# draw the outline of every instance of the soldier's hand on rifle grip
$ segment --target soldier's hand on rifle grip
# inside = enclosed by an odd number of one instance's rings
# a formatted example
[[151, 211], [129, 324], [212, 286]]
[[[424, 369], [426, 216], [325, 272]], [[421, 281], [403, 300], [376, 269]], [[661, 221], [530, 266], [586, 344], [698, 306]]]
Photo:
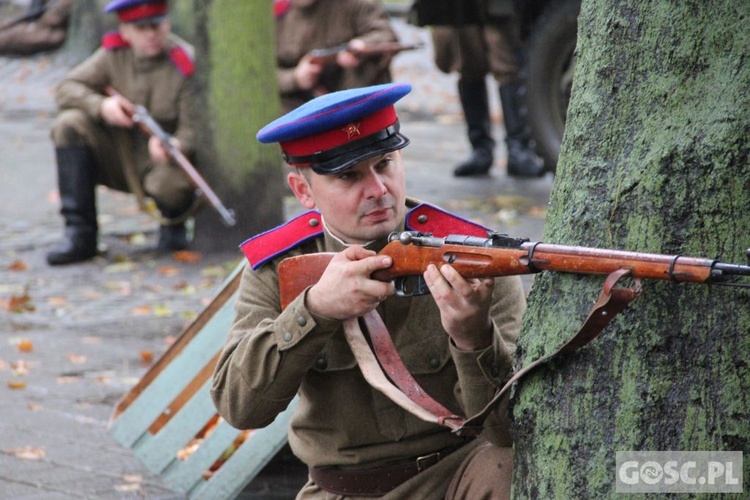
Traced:
[[[169, 152], [160, 139], [155, 136], [151, 136], [148, 141], [148, 147], [149, 153], [153, 161], [157, 163], [168, 163], [170, 158]], [[177, 150], [180, 150], [180, 145], [178, 139], [171, 138], [172, 144]]]
[[104, 121], [111, 125], [127, 128], [133, 127], [133, 122], [130, 116], [135, 110], [133, 104], [123, 97], [119, 95], [114, 95], [105, 98], [102, 102], [100, 110], [100, 115]]
[[473, 351], [488, 347], [492, 341], [492, 323], [490, 312], [494, 282], [493, 278], [465, 279], [451, 265], [443, 265], [439, 268], [431, 264], [424, 273], [425, 281], [441, 313], [441, 320], [443, 327], [450, 336], [457, 347], [462, 350]]
[[334, 256], [318, 282], [309, 289], [306, 296], [306, 306], [311, 313], [322, 318], [344, 320], [361, 316], [373, 310], [386, 298], [396, 292], [393, 282], [385, 282], [373, 279], [369, 276], [375, 271], [392, 266], [392, 257], [379, 255], [358, 245], [354, 245]]
[[317, 85], [319, 78], [323, 70], [323, 65], [311, 62], [312, 55], [308, 54], [302, 58], [294, 70], [294, 78], [299, 89], [304, 90], [311, 90]]
[[344, 68], [354, 68], [360, 65], [361, 61], [358, 54], [366, 48], [367, 43], [360, 39], [353, 39], [349, 42], [347, 50], [343, 50], [336, 55], [336, 64]]

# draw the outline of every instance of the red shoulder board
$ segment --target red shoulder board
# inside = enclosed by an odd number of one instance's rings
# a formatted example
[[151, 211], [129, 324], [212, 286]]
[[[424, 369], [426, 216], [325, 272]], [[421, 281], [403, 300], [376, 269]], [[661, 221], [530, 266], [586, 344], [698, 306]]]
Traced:
[[183, 76], [189, 77], [193, 74], [195, 65], [194, 66], [194, 61], [189, 52], [183, 47], [176, 45], [170, 50], [169, 54], [171, 59]]
[[291, 5], [290, 0], [275, 0], [273, 5], [275, 18], [278, 18], [282, 16], [290, 9]]
[[435, 206], [424, 203], [418, 205], [408, 212], [406, 219], [406, 227], [408, 230], [429, 233], [438, 238], [442, 238], [452, 234], [457, 234], [481, 237], [486, 237], [489, 229], [483, 226], [445, 211]]
[[102, 38], [102, 47], [108, 50], [113, 50], [122, 49], [130, 47], [130, 45], [121, 35], [118, 31], [112, 31], [105, 34]]
[[242, 243], [240, 247], [254, 270], [268, 261], [296, 247], [306, 241], [319, 236], [323, 233], [322, 221], [320, 213], [316, 211], [309, 211], [280, 226], [255, 236]]

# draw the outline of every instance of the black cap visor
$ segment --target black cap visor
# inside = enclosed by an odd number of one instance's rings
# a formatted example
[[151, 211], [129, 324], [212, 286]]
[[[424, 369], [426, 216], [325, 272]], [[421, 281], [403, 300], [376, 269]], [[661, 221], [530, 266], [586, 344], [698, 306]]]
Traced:
[[151, 16], [127, 22], [136, 26], [152, 25], [156, 25], [160, 24], [163, 20], [167, 19], [168, 15], [163, 13], [163, 15]]
[[377, 133], [349, 143], [324, 151], [303, 157], [283, 155], [288, 164], [309, 166], [316, 173], [322, 175], [334, 175], [354, 166], [361, 161], [386, 153], [404, 148], [410, 143], [409, 139], [398, 132], [400, 123], [396, 122], [395, 124]]

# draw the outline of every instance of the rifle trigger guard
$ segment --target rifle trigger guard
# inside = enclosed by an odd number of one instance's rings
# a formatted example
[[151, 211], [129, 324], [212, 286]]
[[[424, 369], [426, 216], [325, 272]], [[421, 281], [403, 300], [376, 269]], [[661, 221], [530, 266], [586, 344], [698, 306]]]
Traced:
[[405, 276], [394, 278], [395, 291], [395, 295], [399, 297], [409, 297], [430, 294], [429, 289], [423, 276], [419, 275], [412, 276]]

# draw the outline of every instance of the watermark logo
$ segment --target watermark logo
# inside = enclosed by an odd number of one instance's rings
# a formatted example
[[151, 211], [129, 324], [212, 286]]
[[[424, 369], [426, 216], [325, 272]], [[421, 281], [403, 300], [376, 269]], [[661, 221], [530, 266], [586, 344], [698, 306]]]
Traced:
[[741, 451], [618, 451], [616, 455], [616, 493], [741, 493], [743, 489], [742, 479], [743, 475], [743, 456]]

